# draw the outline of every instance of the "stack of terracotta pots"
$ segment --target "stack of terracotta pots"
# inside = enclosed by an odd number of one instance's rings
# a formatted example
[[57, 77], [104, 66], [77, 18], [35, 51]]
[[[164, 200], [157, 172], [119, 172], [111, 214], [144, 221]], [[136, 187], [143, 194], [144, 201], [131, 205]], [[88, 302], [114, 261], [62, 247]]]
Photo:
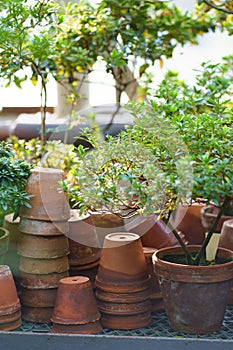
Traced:
[[21, 326], [22, 322], [21, 317], [21, 310], [20, 301], [18, 297], [17, 290], [14, 281], [12, 273], [8, 265], [0, 265], [0, 331], [7, 331], [14, 330]]
[[150, 281], [148, 274], [146, 262], [140, 237], [137, 234], [121, 232], [123, 233], [113, 233], [106, 235], [101, 255], [98, 271], [95, 282], [96, 286], [96, 294], [98, 306], [101, 313], [101, 322], [104, 327], [112, 329], [134, 329], [147, 326], [151, 321]]
[[70, 275], [72, 276], [81, 275], [89, 277], [93, 285], [98, 267], [101, 251], [99, 242], [96, 231], [91, 218], [90, 214], [80, 215], [79, 210], [71, 209], [70, 214], [70, 219], [68, 220], [69, 226], [68, 238], [69, 240], [69, 248], [70, 252], [68, 256], [69, 263], [70, 267]]
[[100, 315], [97, 304], [89, 278], [82, 276], [76, 276], [74, 277], [68, 277], [60, 280], [54, 309], [52, 319], [53, 324], [52, 331], [54, 333], [89, 334], [98, 334], [102, 329], [100, 322]]
[[25, 321], [42, 323], [50, 322], [56, 297], [59, 280], [69, 275], [69, 265], [68, 261], [69, 245], [66, 235], [69, 230], [68, 220], [70, 215], [70, 210], [68, 202], [63, 192], [58, 188], [59, 182], [63, 177], [63, 172], [57, 169], [52, 169], [36, 168], [32, 172], [28, 180], [26, 191], [33, 196], [30, 202], [31, 207], [22, 207], [20, 211], [20, 222], [19, 226], [20, 234], [20, 240], [18, 246], [18, 253], [20, 257], [19, 270], [20, 268], [20, 296], [22, 307], [22, 317]]

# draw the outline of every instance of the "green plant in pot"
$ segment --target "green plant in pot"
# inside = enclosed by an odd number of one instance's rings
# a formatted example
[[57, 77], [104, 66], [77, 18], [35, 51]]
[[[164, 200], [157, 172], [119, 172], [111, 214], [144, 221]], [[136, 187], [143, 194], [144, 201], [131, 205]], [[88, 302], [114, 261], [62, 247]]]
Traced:
[[[26, 182], [30, 174], [31, 166], [20, 160], [14, 159], [14, 153], [12, 152], [12, 148], [10, 144], [4, 141], [0, 142], [0, 185], [1, 189], [0, 204], [0, 254], [3, 255], [7, 252], [8, 248], [9, 240], [9, 231], [2, 227], [5, 215], [10, 213], [14, 213], [16, 218], [20, 206], [24, 205], [28, 206], [29, 205], [27, 201], [30, 197], [25, 191]], [[0, 261], [3, 262], [3, 257]]]
[[[175, 229], [171, 229], [182, 247], [171, 247], [158, 250], [153, 257], [154, 267], [159, 277], [167, 314], [171, 327], [179, 331], [202, 334], [218, 330], [221, 326], [229, 296], [233, 278], [233, 252], [218, 248], [217, 253], [209, 257], [210, 247], [219, 219], [233, 197], [233, 160], [232, 156], [233, 124], [233, 115], [231, 105], [222, 92], [231, 81], [226, 77], [221, 79], [216, 73], [220, 66], [216, 65], [205, 65], [205, 71], [208, 66], [209, 80], [205, 79], [205, 73], [197, 77], [197, 84], [192, 88], [177, 80], [177, 76], [170, 73], [161, 84], [153, 100], [141, 103], [132, 103], [130, 108], [135, 118], [134, 125], [123, 132], [116, 138], [109, 138], [107, 142], [100, 143], [95, 136], [90, 139], [95, 149], [87, 153], [81, 146], [73, 174], [76, 180], [76, 186], [64, 182], [64, 187], [68, 193], [73, 204], [79, 207], [82, 212], [95, 209], [110, 211], [122, 216], [130, 216], [140, 213], [145, 215], [155, 213], [170, 226], [169, 218], [178, 203], [192, 203], [192, 201], [201, 201], [218, 204], [220, 209], [213, 225], [209, 230], [202, 246], [186, 246]], [[211, 85], [212, 95], [208, 93]], [[211, 84], [215, 84], [215, 90]], [[171, 86], [177, 89], [171, 90]]]

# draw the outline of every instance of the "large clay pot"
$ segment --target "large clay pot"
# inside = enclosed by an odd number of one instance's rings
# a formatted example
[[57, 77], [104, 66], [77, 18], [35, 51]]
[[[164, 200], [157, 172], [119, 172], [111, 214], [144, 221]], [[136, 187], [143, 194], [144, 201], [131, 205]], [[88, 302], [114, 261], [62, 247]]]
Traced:
[[[153, 261], [155, 272], [159, 276], [160, 286], [169, 323], [172, 328], [178, 331], [193, 334], [203, 334], [218, 331], [222, 324], [231, 289], [233, 278], [233, 259], [232, 261], [233, 252], [222, 248], [218, 248], [217, 257], [224, 259], [228, 259], [229, 262], [217, 265], [201, 266], [191, 266], [169, 262], [163, 259], [166, 255], [183, 254], [181, 247], [162, 248], [153, 254]], [[201, 247], [197, 246], [187, 246], [192, 253], [196, 251]]]
[[62, 170], [50, 168], [39, 168], [39, 167], [32, 170], [31, 174], [28, 179], [26, 187], [26, 191], [29, 195], [33, 195], [29, 202], [32, 208], [25, 206], [21, 206], [19, 215], [24, 218], [31, 219], [46, 221], [61, 221], [68, 220], [70, 213], [70, 209], [67, 197], [61, 189], [59, 182], [64, 178], [64, 174]]
[[[214, 207], [216, 206], [209, 205], [204, 207], [201, 210], [201, 219], [203, 227], [208, 231], [210, 229], [214, 222], [217, 216], [218, 212], [218, 208]], [[227, 220], [233, 219], [232, 218], [232, 216], [222, 215], [215, 230], [216, 233], [220, 233], [222, 228], [223, 223]]]
[[188, 206], [183, 205], [179, 205], [178, 207], [171, 217], [170, 221], [173, 227], [178, 231], [182, 232], [190, 245], [197, 245], [202, 244], [205, 237], [206, 230], [203, 226], [201, 220], [201, 209], [204, 208], [205, 204], [199, 203], [193, 203], [192, 205]]

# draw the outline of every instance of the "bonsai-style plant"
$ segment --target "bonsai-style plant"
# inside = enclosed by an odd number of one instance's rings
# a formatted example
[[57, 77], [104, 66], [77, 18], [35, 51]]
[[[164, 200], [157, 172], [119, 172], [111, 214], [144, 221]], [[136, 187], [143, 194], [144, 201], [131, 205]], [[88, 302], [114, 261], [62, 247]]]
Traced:
[[0, 226], [3, 224], [4, 216], [10, 213], [14, 213], [16, 218], [18, 213], [19, 207], [23, 205], [30, 206], [28, 202], [30, 197], [25, 191], [26, 183], [31, 171], [31, 166], [22, 160], [16, 159], [13, 152], [10, 144], [4, 141], [0, 142], [0, 186], [1, 190], [0, 203]]
[[70, 197], [72, 206], [78, 206], [82, 212], [90, 210], [103, 210], [110, 211], [122, 216], [127, 216], [141, 213], [145, 214], [155, 213], [169, 224], [169, 217], [179, 203], [189, 204], [193, 201], [203, 201], [207, 203], [213, 203], [219, 207], [219, 213], [200, 250], [195, 256], [191, 255], [173, 227], [172, 229], [186, 254], [186, 263], [193, 265], [208, 264], [205, 259], [205, 250], [214, 232], [219, 219], [233, 198], [233, 160], [232, 156], [233, 120], [232, 105], [226, 93], [233, 77], [228, 76], [229, 68], [229, 59], [223, 65], [217, 64], [203, 63], [203, 71], [197, 75], [197, 82], [194, 87], [190, 87], [183, 82], [179, 81], [176, 74], [169, 72], [154, 95], [154, 100], [140, 103], [132, 103], [129, 107], [135, 118], [134, 127], [130, 127], [116, 138], [109, 137], [107, 141], [101, 143], [98, 138], [92, 136], [91, 141], [95, 149], [87, 153], [81, 145], [78, 150], [77, 166], [73, 170], [76, 186], [64, 182], [64, 186]]
[[[159, 277], [161, 290], [170, 326], [178, 331], [201, 334], [216, 331], [221, 327], [232, 284], [233, 252], [219, 248], [216, 255], [209, 257], [209, 245], [220, 217], [233, 199], [233, 159], [232, 154], [233, 126], [233, 111], [231, 102], [227, 93], [233, 76], [227, 77], [228, 65], [215, 65], [207, 63], [203, 65], [204, 72], [198, 75], [196, 86], [190, 87], [178, 80], [176, 74], [169, 73], [161, 84], [151, 100], [140, 103], [132, 103], [129, 107], [135, 118], [134, 125], [115, 138], [109, 138], [107, 142], [100, 143], [98, 138], [92, 137], [94, 150], [87, 152], [80, 146], [77, 164], [73, 174], [76, 180], [76, 186], [64, 183], [72, 204], [78, 206], [81, 211], [94, 210], [109, 211], [122, 216], [128, 216], [136, 214], [155, 214], [166, 221], [182, 247], [169, 247], [160, 249], [153, 255], [154, 269]], [[200, 201], [217, 204], [220, 211], [201, 246], [186, 245], [174, 228], [170, 226], [169, 217], [179, 203], [189, 203]]]

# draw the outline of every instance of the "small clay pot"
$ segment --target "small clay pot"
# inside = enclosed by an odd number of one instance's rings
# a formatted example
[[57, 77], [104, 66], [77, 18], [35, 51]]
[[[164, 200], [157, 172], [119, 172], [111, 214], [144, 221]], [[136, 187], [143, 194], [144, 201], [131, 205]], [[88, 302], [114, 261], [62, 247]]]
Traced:
[[159, 281], [158, 277], [154, 271], [153, 266], [152, 258], [153, 254], [157, 251], [155, 248], [147, 247], [143, 247], [143, 251], [145, 256], [147, 265], [148, 273], [150, 277], [150, 293], [151, 307], [151, 311], [154, 312], [164, 309], [164, 305], [162, 295], [160, 290]]
[[32, 258], [49, 259], [61, 257], [69, 253], [69, 244], [68, 239], [65, 235], [53, 236], [38, 236], [30, 234], [22, 233], [20, 235], [20, 241], [18, 245], [18, 254], [22, 256]]
[[104, 243], [105, 236], [108, 234], [115, 232], [125, 232], [124, 221], [121, 217], [115, 214], [108, 212], [91, 212], [91, 219], [95, 227], [99, 243], [99, 247], [102, 248]]
[[23, 272], [21, 272], [20, 279], [20, 285], [25, 288], [30, 289], [42, 289], [57, 288], [59, 284], [60, 279], [70, 276], [68, 271], [65, 271], [60, 273], [39, 274], [31, 274]]
[[32, 307], [22, 306], [22, 319], [27, 322], [42, 323], [47, 323], [51, 322], [51, 319], [53, 311], [53, 307]]
[[152, 312], [148, 311], [147, 312], [135, 315], [113, 315], [102, 313], [101, 316], [101, 323], [105, 329], [106, 328], [118, 330], [131, 330], [139, 328], [147, 327], [151, 322], [151, 313]]
[[98, 321], [100, 319], [100, 315], [95, 297], [92, 288], [89, 278], [82, 276], [77, 276], [73, 277], [68, 277], [60, 280], [55, 304], [52, 318], [52, 322], [60, 324], [72, 325], [80, 325]]
[[[210, 229], [214, 222], [217, 216], [218, 212], [218, 208], [215, 207], [211, 205], [210, 205], [203, 207], [201, 210], [201, 221], [203, 226], [206, 230], [207, 231]], [[224, 222], [227, 220], [233, 219], [232, 218], [232, 216], [222, 215], [215, 230], [216, 233], [220, 233]]]
[[155, 215], [149, 215], [147, 216], [139, 215], [129, 220], [125, 220], [125, 226], [127, 231], [135, 233], [139, 235], [141, 239], [143, 246], [152, 247], [159, 249], [163, 247], [172, 246], [177, 245], [178, 242], [171, 231], [162, 220], [158, 220], [158, 217]]
[[79, 324], [75, 325], [71, 324], [67, 325], [65, 324], [61, 324], [53, 323], [53, 325], [51, 331], [52, 333], [56, 333], [75, 334], [97, 334], [101, 332], [103, 328], [102, 327], [100, 321], [98, 320], [99, 321], [91, 322], [90, 322], [86, 324]]
[[7, 265], [0, 265], [0, 316], [12, 314], [20, 310], [20, 302], [18, 296], [17, 291], [13, 277], [12, 273], [10, 269]]
[[113, 233], [106, 235], [102, 252], [99, 264], [98, 272], [96, 278], [96, 287], [105, 291], [122, 293], [135, 292], [149, 288], [149, 278], [147, 270], [146, 262], [140, 238], [137, 234], [122, 232], [117, 233]]
[[20, 271], [24, 272], [24, 273], [41, 275], [45, 274], [56, 273], [61, 273], [69, 270], [68, 258], [67, 256], [63, 256], [58, 258], [50, 259], [41, 259], [31, 258], [20, 256]]
[[203, 226], [201, 220], [201, 211], [206, 205], [202, 203], [192, 203], [192, 205], [187, 206], [183, 205], [179, 205], [175, 212], [171, 218], [171, 223], [174, 228], [178, 231], [180, 231], [184, 234], [186, 239], [190, 245], [194, 244], [202, 244], [205, 237], [206, 230]]
[[20, 299], [21, 303], [23, 306], [34, 307], [54, 307], [56, 297], [57, 293], [57, 288], [49, 289], [28, 289], [23, 287], [21, 288]]
[[39, 167], [32, 169], [31, 174], [28, 179], [26, 187], [26, 191], [28, 194], [33, 196], [29, 201], [31, 208], [26, 207], [28, 206], [22, 206], [19, 213], [20, 217], [31, 219], [46, 221], [61, 221], [68, 220], [70, 216], [70, 209], [67, 197], [61, 189], [59, 183], [64, 177], [64, 173], [62, 170], [51, 168], [42, 168]]
[[24, 233], [27, 233], [32, 235], [53, 236], [64, 235], [62, 234], [67, 235], [69, 231], [69, 225], [67, 220], [63, 221], [46, 221], [29, 219], [21, 217], [19, 225], [19, 230]]

